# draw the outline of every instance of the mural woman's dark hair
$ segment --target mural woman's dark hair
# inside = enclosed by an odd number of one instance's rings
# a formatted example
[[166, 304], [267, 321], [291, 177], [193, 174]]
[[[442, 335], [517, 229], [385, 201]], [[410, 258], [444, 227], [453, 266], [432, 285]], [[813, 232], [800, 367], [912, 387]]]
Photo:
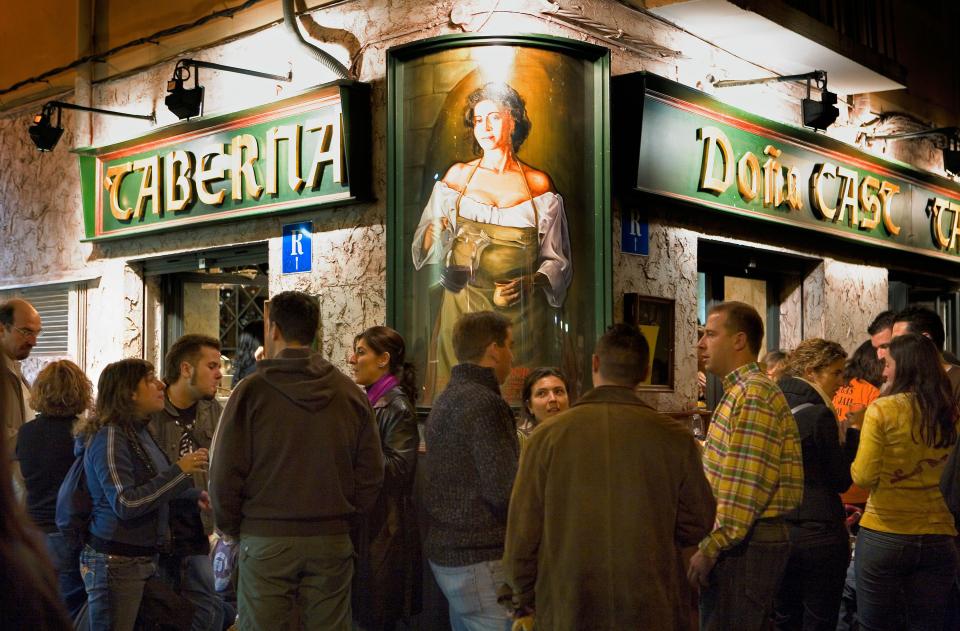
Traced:
[[[507, 84], [490, 82], [472, 92], [467, 98], [464, 113], [464, 123], [467, 128], [472, 130], [474, 126], [474, 109], [477, 104], [483, 101], [488, 100], [505, 107], [509, 112], [514, 122], [514, 126], [511, 136], [512, 151], [517, 152], [529, 134], [532, 124], [527, 116], [525, 102], [516, 90]], [[475, 138], [473, 144], [475, 154], [479, 155], [482, 151]]]

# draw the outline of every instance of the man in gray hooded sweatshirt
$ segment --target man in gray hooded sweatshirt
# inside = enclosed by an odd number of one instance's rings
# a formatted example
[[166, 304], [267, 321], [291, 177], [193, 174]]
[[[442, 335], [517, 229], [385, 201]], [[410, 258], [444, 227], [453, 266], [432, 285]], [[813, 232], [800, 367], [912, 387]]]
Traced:
[[265, 630], [288, 628], [296, 599], [306, 629], [351, 630], [350, 585], [353, 572], [353, 549], [349, 535], [353, 519], [373, 507], [383, 479], [383, 458], [374, 415], [365, 395], [351, 380], [318, 354], [311, 352], [319, 320], [317, 301], [302, 292], [282, 292], [271, 299], [268, 330], [271, 358], [259, 362], [256, 373], [243, 380], [230, 396], [214, 440], [210, 477], [210, 493], [217, 525], [227, 538], [239, 538], [241, 559], [238, 592], [239, 629]]

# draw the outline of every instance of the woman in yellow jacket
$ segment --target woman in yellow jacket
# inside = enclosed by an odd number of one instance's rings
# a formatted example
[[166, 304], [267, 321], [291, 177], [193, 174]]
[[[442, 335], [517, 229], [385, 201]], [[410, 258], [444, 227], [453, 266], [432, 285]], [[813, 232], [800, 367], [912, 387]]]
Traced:
[[914, 333], [893, 338], [883, 373], [890, 387], [889, 396], [882, 397], [867, 407], [858, 452], [851, 469], [854, 482], [870, 492], [857, 541], [855, 558], [858, 616], [863, 631], [900, 628], [942, 630], [949, 592], [957, 572], [958, 556], [953, 539], [957, 532], [938, 485], [950, 449], [957, 440], [958, 410], [938, 351], [930, 340]]

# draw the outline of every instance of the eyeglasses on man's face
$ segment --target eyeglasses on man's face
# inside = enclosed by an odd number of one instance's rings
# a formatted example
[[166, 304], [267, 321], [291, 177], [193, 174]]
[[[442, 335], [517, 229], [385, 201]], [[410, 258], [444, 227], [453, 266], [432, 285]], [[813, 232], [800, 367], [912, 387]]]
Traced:
[[41, 329], [36, 330], [25, 327], [19, 327], [13, 326], [11, 328], [19, 333], [24, 337], [37, 339], [42, 336], [43, 330]]

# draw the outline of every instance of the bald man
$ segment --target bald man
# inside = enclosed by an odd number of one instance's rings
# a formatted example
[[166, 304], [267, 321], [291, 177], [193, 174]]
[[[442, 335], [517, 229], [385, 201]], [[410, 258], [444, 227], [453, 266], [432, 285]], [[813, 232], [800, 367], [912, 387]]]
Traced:
[[[3, 411], [5, 428], [8, 437], [14, 438], [23, 424], [32, 419], [34, 415], [29, 403], [29, 386], [22, 375], [20, 362], [29, 356], [40, 334], [42, 325], [40, 315], [30, 303], [21, 299], [12, 299], [0, 304], [0, 359], [3, 369], [0, 373], [0, 387], [4, 388], [5, 407]], [[14, 439], [10, 444], [17, 444]]]

